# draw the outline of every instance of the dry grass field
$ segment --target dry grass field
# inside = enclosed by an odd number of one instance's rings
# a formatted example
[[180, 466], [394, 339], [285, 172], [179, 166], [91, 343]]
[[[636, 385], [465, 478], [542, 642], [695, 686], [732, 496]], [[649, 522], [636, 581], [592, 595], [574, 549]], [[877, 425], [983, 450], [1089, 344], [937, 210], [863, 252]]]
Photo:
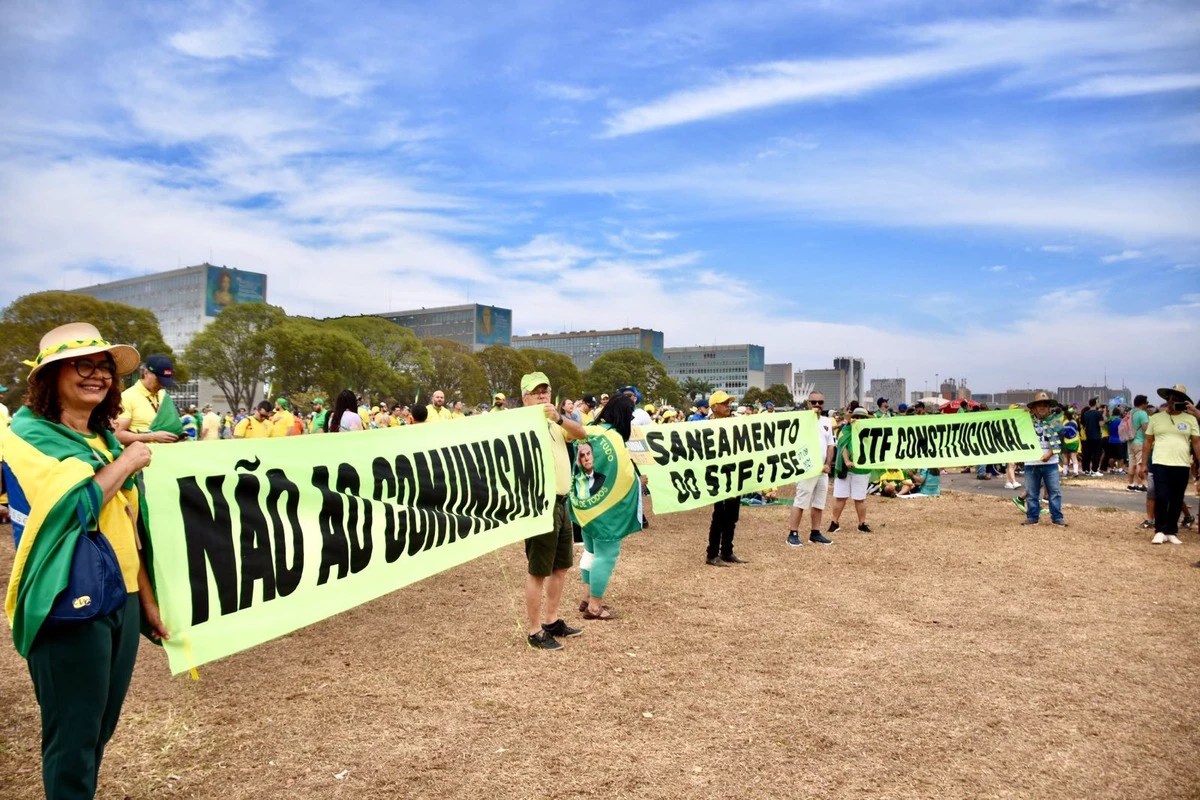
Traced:
[[[1184, 546], [1151, 547], [1135, 512], [1068, 508], [1069, 529], [1020, 527], [1018, 511], [1001, 499], [954, 492], [937, 499], [868, 501], [874, 533], [840, 532], [833, 546], [786, 547], [786, 507], [743, 508], [736, 549], [751, 564], [721, 569], [703, 565], [706, 511], [656, 517], [651, 528], [627, 540], [609, 597], [621, 620], [581, 622], [577, 573], [572, 571], [563, 616], [586, 630], [557, 654], [527, 648], [517, 617], [524, 556], [516, 545], [310, 628], [200, 669], [201, 679], [170, 678], [162, 654], [144, 642], [124, 714], [100, 774], [103, 798], [709, 798], [871, 797], [1200, 798], [1200, 542], [1190, 533]], [[40, 797], [38, 713], [23, 661], [9, 645], [0, 648], [0, 798]], [[0, 567], [7, 576], [12, 548], [4, 546]]]

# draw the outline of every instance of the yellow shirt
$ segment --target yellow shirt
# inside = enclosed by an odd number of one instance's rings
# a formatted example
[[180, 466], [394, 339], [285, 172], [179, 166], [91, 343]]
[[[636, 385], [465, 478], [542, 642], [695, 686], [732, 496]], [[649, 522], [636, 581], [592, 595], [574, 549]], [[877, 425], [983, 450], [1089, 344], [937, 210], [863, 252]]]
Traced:
[[1173, 415], [1166, 412], [1158, 412], [1150, 417], [1146, 432], [1146, 436], [1154, 436], [1153, 451], [1150, 456], [1152, 464], [1167, 466], [1190, 467], [1192, 459], [1191, 437], [1200, 436], [1200, 426], [1191, 414], [1183, 413]]
[[200, 439], [203, 440], [216, 440], [220, 438], [220, 419], [217, 414], [210, 412], [203, 414]]
[[430, 422], [443, 421], [448, 421], [451, 417], [450, 409], [445, 406], [437, 407], [431, 404], [427, 405], [428, 416], [426, 420]]
[[244, 418], [238, 423], [234, 429], [233, 437], [236, 439], [268, 438], [271, 434], [272, 424], [270, 420], [261, 421], [255, 416], [251, 415]]
[[[138, 491], [136, 486], [129, 490], [118, 489], [112, 498], [101, 507], [99, 518], [99, 528], [112, 546], [118, 560], [127, 591], [133, 593], [138, 591], [139, 549], [134, 518], [138, 511]], [[112, 462], [112, 455], [101, 436], [84, 436], [90, 447], [105, 456], [105, 461]]]
[[[566, 446], [567, 437], [562, 425], [548, 421], [549, 434], [553, 442], [551, 449], [554, 461], [556, 494], [562, 496], [570, 493], [572, 478], [572, 466], [569, 451]], [[576, 437], [569, 437], [573, 440]]]
[[283, 437], [291, 435], [295, 425], [295, 416], [290, 411], [284, 410], [278, 410], [271, 419], [271, 424], [269, 436], [273, 438], [278, 437]]
[[161, 389], [156, 392], [150, 392], [142, 381], [138, 380], [129, 388], [122, 392], [121, 399], [121, 411], [117, 419], [130, 419], [129, 430], [133, 433], [144, 433], [150, 431], [150, 426], [157, 414], [160, 403], [165, 393], [165, 389]]

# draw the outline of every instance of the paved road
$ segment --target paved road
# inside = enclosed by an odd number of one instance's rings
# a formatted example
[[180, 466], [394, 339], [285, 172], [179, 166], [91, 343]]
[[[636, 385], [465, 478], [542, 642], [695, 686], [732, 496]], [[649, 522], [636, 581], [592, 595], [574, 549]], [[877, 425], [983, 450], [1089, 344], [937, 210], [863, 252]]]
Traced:
[[[1099, 478], [1070, 478], [1063, 481], [1062, 491], [1065, 505], [1118, 508], [1144, 514], [1146, 494], [1139, 492], [1131, 492], [1126, 489], [1126, 476], [1118, 475]], [[978, 480], [973, 474], [963, 474], [954, 470], [942, 473], [942, 486], [953, 490], [1002, 497], [1007, 497], [1023, 494], [1024, 489], [1010, 490], [1004, 488], [1005, 479], [1001, 477], [985, 481]], [[1024, 477], [1018, 477], [1019, 481], [1024, 485]]]

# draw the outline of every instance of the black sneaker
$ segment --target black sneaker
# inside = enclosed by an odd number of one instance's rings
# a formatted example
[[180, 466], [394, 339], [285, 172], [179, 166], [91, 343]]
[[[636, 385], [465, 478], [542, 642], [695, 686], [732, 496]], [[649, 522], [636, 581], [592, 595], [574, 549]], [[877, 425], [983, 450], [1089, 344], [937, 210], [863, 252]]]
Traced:
[[858, 525], [857, 530], [863, 533], [871, 533], [872, 531], [868, 524], [864, 523]]
[[711, 558], [707, 558], [705, 563], [710, 566], [719, 567], [726, 567], [731, 566], [719, 557], [713, 557]]
[[543, 629], [537, 633], [528, 635], [527, 640], [529, 646], [535, 649], [548, 650], [552, 651], [562, 649], [563, 645]]
[[809, 540], [811, 543], [828, 545], [832, 544], [832, 541], [817, 531], [812, 531], [809, 536]]
[[570, 638], [578, 636], [582, 634], [582, 630], [567, 625], [563, 619], [559, 618], [553, 623], [542, 625], [543, 632], [553, 637], [566, 638]]
[[[830, 522], [827, 532], [832, 533], [836, 532], [840, 530], [840, 525], [836, 522]], [[813, 540], [810, 534], [810, 540]]]
[[736, 554], [730, 553], [729, 555], [720, 557], [722, 560], [728, 564], [744, 564], [749, 563], [747, 560], [739, 558]]

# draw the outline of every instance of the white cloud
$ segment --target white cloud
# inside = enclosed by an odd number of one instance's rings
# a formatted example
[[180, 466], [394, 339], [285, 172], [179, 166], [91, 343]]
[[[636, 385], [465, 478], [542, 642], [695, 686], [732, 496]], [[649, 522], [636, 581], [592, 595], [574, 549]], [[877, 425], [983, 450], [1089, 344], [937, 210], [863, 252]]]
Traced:
[[984, 272], [998, 273], [1003, 272], [1007, 269], [1007, 265], [992, 265], [981, 268]]
[[1135, 250], [1124, 250], [1118, 253], [1111, 254], [1101, 257], [1102, 264], [1111, 264], [1140, 259], [1144, 257], [1142, 252]]
[[1141, 11], [1138, 19], [1115, 16], [1105, 20], [1085, 22], [1034, 18], [945, 23], [901, 30], [900, 36], [909, 50], [893, 55], [768, 62], [743, 66], [717, 74], [699, 88], [683, 89], [656, 100], [622, 110], [606, 120], [603, 137], [619, 137], [779, 105], [863, 95], [898, 86], [993, 68], [1034, 71], [1046, 65], [1057, 74], [1062, 72], [1060, 61], [1101, 59], [1196, 43], [1190, 27], [1195, 15], [1170, 20], [1170, 24], [1152, 25]]
[[1192, 90], [1200, 88], [1200, 73], [1175, 73], [1151, 75], [1114, 75], [1092, 78], [1056, 92], [1051, 96], [1065, 98], [1101, 98], [1122, 97], [1169, 92]]
[[537, 83], [535, 88], [539, 94], [552, 99], [574, 102], [586, 102], [599, 97], [604, 93], [599, 89], [572, 84], [542, 81]]
[[501, 247], [495, 250], [494, 255], [514, 268], [526, 273], [536, 273], [551, 274], [568, 270], [594, 257], [593, 253], [578, 245], [568, 242], [553, 234], [538, 234], [526, 244], [518, 247]]
[[197, 58], [209, 60], [232, 59], [258, 59], [272, 56], [273, 39], [267, 30], [243, 4], [235, 3], [216, 19], [198, 19], [193, 25], [170, 36], [167, 42], [179, 52]]
[[374, 84], [367, 76], [340, 64], [322, 59], [305, 58], [299, 60], [293, 68], [290, 79], [292, 84], [303, 93], [316, 98], [331, 98], [354, 101]]
[[1041, 246], [1040, 250], [1043, 252], [1058, 254], [1069, 254], [1076, 251], [1076, 246], [1072, 245], [1049, 244]]

